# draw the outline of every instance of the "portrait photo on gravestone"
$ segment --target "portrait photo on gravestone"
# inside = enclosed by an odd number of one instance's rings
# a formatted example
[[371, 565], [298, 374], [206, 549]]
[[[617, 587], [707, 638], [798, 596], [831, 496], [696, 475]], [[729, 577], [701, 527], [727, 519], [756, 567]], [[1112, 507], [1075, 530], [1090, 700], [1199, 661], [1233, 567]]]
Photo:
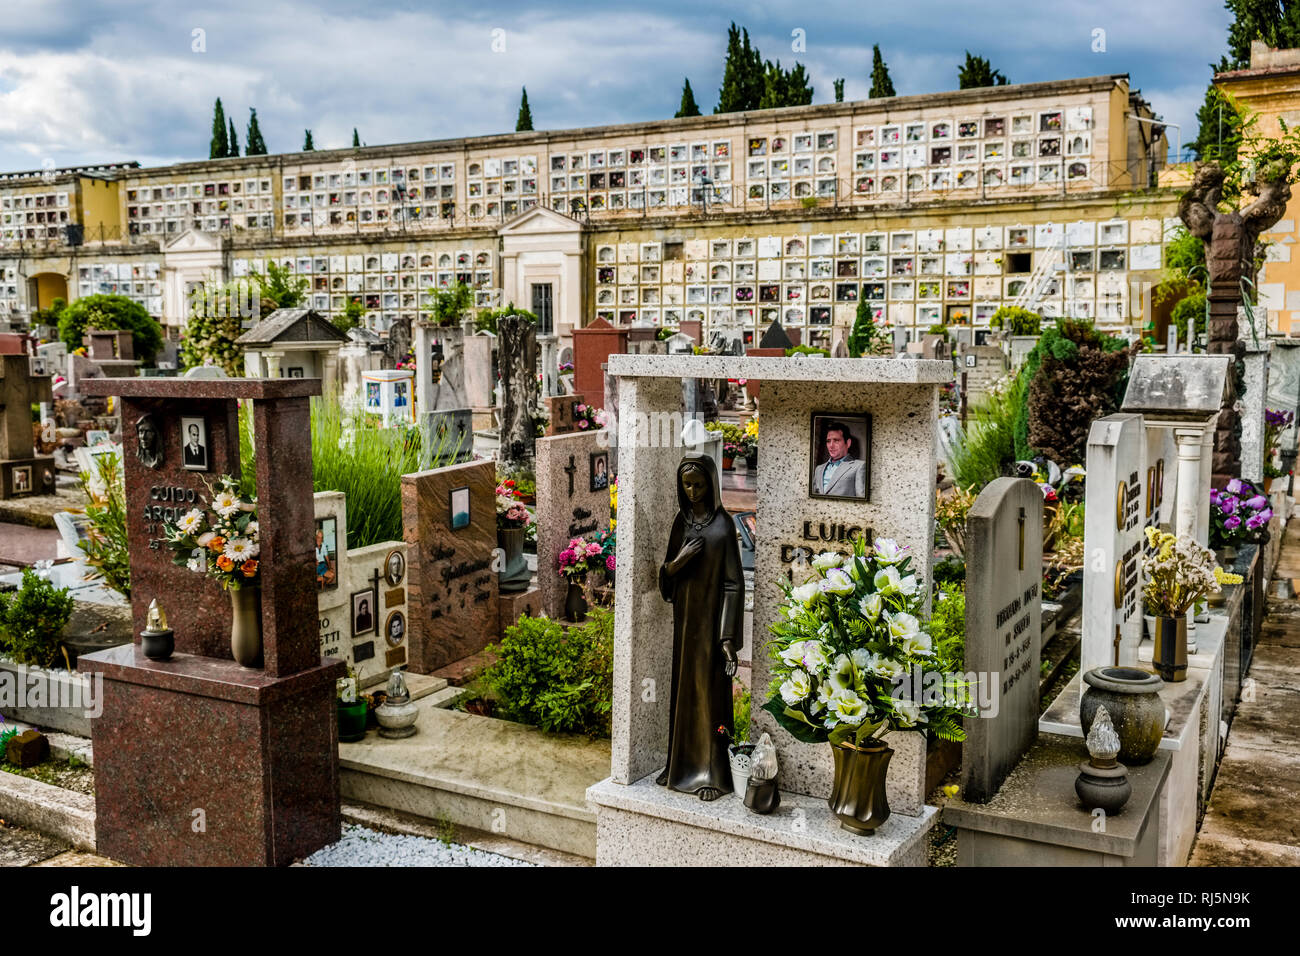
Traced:
[[871, 416], [863, 413], [842, 413], [816, 412], [812, 415], [810, 431], [811, 460], [808, 491], [812, 497], [853, 499], [864, 501], [869, 499], [870, 475]]
[[354, 638], [375, 631], [375, 615], [376, 597], [374, 589], [365, 589], [352, 594], [352, 630]]
[[338, 584], [337, 549], [337, 519], [333, 517], [324, 517], [315, 520], [315, 566], [317, 587], [322, 590], [336, 588]]

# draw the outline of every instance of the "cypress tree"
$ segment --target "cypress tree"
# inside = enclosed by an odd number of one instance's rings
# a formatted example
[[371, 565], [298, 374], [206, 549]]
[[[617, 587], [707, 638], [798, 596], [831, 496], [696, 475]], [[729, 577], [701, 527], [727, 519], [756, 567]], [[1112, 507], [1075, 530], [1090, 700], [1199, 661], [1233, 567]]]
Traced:
[[210, 159], [222, 158], [228, 155], [229, 149], [226, 124], [222, 103], [219, 97], [215, 101], [210, 148]]
[[361, 143], [357, 129], [354, 126], [352, 137], [352, 147], [357, 148], [361, 147]]
[[229, 150], [227, 155], [231, 157], [238, 157], [240, 154], [240, 149], [236, 131], [233, 122], [233, 118], [229, 122], [228, 138], [229, 140]]
[[788, 77], [786, 73], [781, 67], [778, 59], [777, 63], [766, 62], [764, 72], [764, 91], [756, 108], [763, 109], [769, 109], [787, 105], [787, 86]]
[[713, 113], [725, 113], [742, 111], [747, 108], [746, 101], [748, 60], [742, 56], [742, 52], [739, 28], [732, 22], [729, 28], [727, 48], [722, 84], [719, 93], [719, 101]]
[[844, 92], [845, 78], [838, 78], [833, 81], [834, 91], [834, 101], [841, 104], [844, 100]]
[[314, 145], [312, 132], [310, 129], [306, 129], [304, 143], [301, 151], [314, 151]]
[[873, 45], [873, 60], [870, 78], [871, 84], [869, 98], [893, 97], [897, 95], [886, 64], [881, 53], [879, 45]]
[[991, 67], [991, 62], [986, 58], [972, 55], [966, 50], [965, 57], [965, 63], [959, 66], [959, 89], [966, 89], [1007, 85], [1007, 77]]
[[262, 155], [267, 155], [267, 148], [260, 129], [255, 108], [250, 108], [250, 118], [247, 133], [245, 151], [245, 156]]
[[751, 47], [747, 29], [742, 29], [742, 58], [747, 65], [744, 75], [745, 79], [745, 110], [757, 109], [766, 91], [767, 64], [756, 46]]
[[811, 105], [814, 91], [804, 66], [796, 61], [795, 67], [785, 74], [785, 102], [781, 105], [790, 106]]
[[702, 115], [695, 100], [691, 86], [688, 77], [684, 82], [679, 109], [674, 117], [677, 118]]
[[523, 88], [516, 126], [516, 131], [529, 131], [533, 130], [533, 121], [525, 87]]

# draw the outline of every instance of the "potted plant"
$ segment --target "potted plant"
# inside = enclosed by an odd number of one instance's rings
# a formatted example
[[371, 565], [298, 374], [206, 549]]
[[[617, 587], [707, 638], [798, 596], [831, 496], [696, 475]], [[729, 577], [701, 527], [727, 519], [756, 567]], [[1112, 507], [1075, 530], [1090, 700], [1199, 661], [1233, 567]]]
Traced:
[[566, 581], [568, 585], [565, 606], [565, 616], [570, 622], [579, 623], [585, 620], [587, 607], [584, 589], [588, 573], [596, 567], [600, 559], [602, 549], [600, 544], [581, 537], [573, 537], [557, 557], [558, 572]]
[[224, 474], [209, 491], [209, 508], [192, 508], [174, 521], [163, 522], [167, 543], [173, 554], [173, 563], [217, 580], [230, 595], [233, 612], [231, 638], [232, 656], [241, 666], [260, 667], [262, 651], [260, 572], [259, 566], [260, 540], [255, 499], [238, 495], [238, 481]]
[[1260, 540], [1273, 514], [1268, 498], [1257, 491], [1252, 483], [1244, 479], [1234, 478], [1229, 481], [1223, 490], [1210, 489], [1210, 546], [1219, 553], [1225, 563], [1235, 559], [1237, 545]]
[[[970, 713], [969, 684], [960, 678], [964, 665], [937, 648], [922, 625], [926, 590], [910, 568], [911, 558], [893, 539], [877, 539], [871, 548], [858, 536], [851, 555], [825, 551], [813, 560], [806, 582], [788, 585], [768, 647], [773, 660], [773, 694], [764, 707], [797, 741], [831, 744], [835, 767], [830, 807], [848, 831], [870, 834], [890, 816], [884, 782], [893, 750], [884, 742], [885, 735], [897, 731], [927, 731], [938, 739], [963, 741], [962, 718]], [[938, 682], [932, 675], [895, 686], [895, 680], [920, 670], [939, 673]], [[909, 684], [928, 688], [918, 700], [907, 691]]]
[[717, 728], [717, 733], [728, 736], [728, 749], [729, 763], [734, 793], [741, 798], [745, 794], [752, 764], [752, 755], [756, 745], [748, 741], [750, 729], [751, 701], [751, 692], [746, 687], [733, 699], [733, 719], [734, 733], [728, 734], [725, 726], [721, 725]]
[[1187, 612], [1211, 594], [1220, 591], [1223, 584], [1241, 584], [1242, 576], [1224, 572], [1215, 562], [1212, 552], [1189, 537], [1160, 532], [1150, 527], [1146, 530], [1150, 552], [1142, 561], [1144, 579], [1143, 595], [1147, 610], [1156, 618], [1152, 661], [1160, 677], [1174, 683], [1186, 679], [1187, 653], [1186, 640]]
[[734, 469], [734, 461], [736, 457], [743, 457], [744, 453], [744, 447], [739, 443], [732, 440], [726, 440], [723, 444], [723, 469], [729, 471]]
[[1285, 476], [1286, 472], [1277, 467], [1274, 462], [1279, 450], [1279, 442], [1282, 432], [1294, 423], [1294, 412], [1274, 409], [1266, 409], [1264, 435], [1264, 448], [1265, 460], [1263, 468], [1263, 483], [1265, 495], [1270, 493], [1273, 479]]
[[506, 479], [496, 487], [497, 544], [504, 554], [503, 568], [498, 572], [499, 590], [504, 593], [513, 593], [526, 590], [531, 579], [531, 574], [524, 556], [524, 547], [527, 528], [534, 522], [533, 516], [524, 503], [513, 479]]
[[752, 471], [757, 469], [758, 447], [758, 431], [759, 425], [757, 416], [745, 424], [740, 444], [743, 450], [748, 469]]

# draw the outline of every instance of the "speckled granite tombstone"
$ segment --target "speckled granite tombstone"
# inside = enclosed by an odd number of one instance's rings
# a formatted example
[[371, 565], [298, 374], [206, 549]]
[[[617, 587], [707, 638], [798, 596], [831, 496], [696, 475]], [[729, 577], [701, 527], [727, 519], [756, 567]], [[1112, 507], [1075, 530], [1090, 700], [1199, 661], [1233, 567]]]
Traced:
[[[892, 815], [873, 837], [863, 838], [837, 827], [826, 804], [833, 774], [830, 746], [799, 744], [757, 707], [771, 675], [764, 640], [782, 597], [780, 583], [800, 550], [848, 549], [853, 532], [891, 537], [913, 550], [917, 572], [929, 580], [931, 561], [938, 387], [952, 377], [949, 361], [825, 359], [801, 362], [775, 357], [613, 355], [608, 370], [619, 381], [620, 492], [613, 727], [611, 777], [587, 791], [597, 810], [597, 864], [679, 864], [703, 860], [726, 865], [807, 864], [924, 865], [924, 835], [934, 823], [936, 810], [924, 805], [925, 740], [921, 734], [895, 735], [887, 785]], [[778, 746], [783, 804], [772, 816], [760, 818], [744, 810], [732, 796], [709, 803], [653, 785], [665, 763], [672, 650], [672, 616], [656, 589], [675, 503], [675, 473], [683, 451], [669, 415], [680, 408], [681, 379], [760, 379], [763, 383], [764, 455], [771, 466], [760, 470], [756, 517], [763, 540], [756, 557], [751, 686], [758, 689], [752, 734], [769, 733]], [[871, 415], [870, 495], [867, 500], [814, 497], [809, 491], [813, 414]], [[807, 829], [792, 826], [797, 817]]]
[[[128, 533], [137, 632], [152, 597], [167, 610], [178, 650], [167, 662], [149, 661], [134, 643], [79, 658], [80, 671], [104, 674], [104, 712], [94, 723], [97, 846], [106, 856], [142, 866], [284, 865], [340, 838], [335, 687], [343, 663], [319, 655], [308, 396], [321, 393], [319, 379], [100, 379], [84, 383], [89, 395], [118, 395], [123, 414]], [[263, 668], [242, 668], [231, 656], [229, 599], [212, 580], [171, 564], [161, 537], [167, 510], [204, 503], [207, 492], [202, 479], [240, 473], [236, 408], [242, 398], [252, 402], [259, 503]], [[201, 417], [206, 424], [207, 471], [185, 470], [181, 420]], [[141, 420], [151, 421], [154, 432], [139, 451]]]
[[578, 430], [575, 420], [574, 405], [584, 404], [585, 400], [583, 394], [572, 394], [574, 395], [552, 396], [546, 399], [549, 416], [547, 428], [547, 437], [551, 436], [572, 433]]
[[963, 746], [961, 791], [965, 800], [977, 804], [991, 799], [1018, 761], [1036, 740], [1039, 711], [1038, 691], [1041, 625], [1042, 538], [1043, 498], [1038, 486], [1030, 480], [1004, 477], [989, 484], [977, 498], [967, 518], [967, 575], [965, 669], [979, 675], [980, 687], [972, 689], [972, 696], [989, 709], [965, 720], [967, 738]]
[[478, 461], [402, 476], [403, 532], [407, 547], [408, 603], [409, 609], [408, 670], [423, 675], [475, 653], [499, 637], [499, 592], [493, 560], [496, 544], [495, 462], [491, 461]]
[[[610, 515], [609, 485], [608, 433], [602, 430], [595, 432], [578, 432], [539, 439], [536, 444], [538, 584], [541, 592], [541, 611], [552, 618], [562, 617], [568, 582], [556, 573], [558, 556], [570, 539], [603, 531], [608, 527]], [[600, 456], [604, 456], [604, 472], [597, 473]]]

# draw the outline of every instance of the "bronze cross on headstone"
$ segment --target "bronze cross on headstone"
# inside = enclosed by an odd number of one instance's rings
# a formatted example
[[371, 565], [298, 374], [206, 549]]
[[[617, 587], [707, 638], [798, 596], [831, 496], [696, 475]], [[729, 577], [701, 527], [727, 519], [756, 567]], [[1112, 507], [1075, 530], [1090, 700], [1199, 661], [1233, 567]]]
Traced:
[[378, 617], [378, 587], [380, 576], [378, 569], [376, 568], [372, 570], [371, 581], [374, 592], [376, 606], [375, 610], [376, 620]]
[[1024, 571], [1025, 545], [1025, 531], [1026, 513], [1024, 508], [1019, 508], [1018, 525], [1018, 532], [1019, 536], [1018, 545], [1018, 570]]
[[568, 489], [568, 496], [571, 497], [574, 493], [574, 480], [577, 469], [575, 455], [570, 455], [569, 460], [569, 464], [563, 469], [568, 475], [569, 482]]

